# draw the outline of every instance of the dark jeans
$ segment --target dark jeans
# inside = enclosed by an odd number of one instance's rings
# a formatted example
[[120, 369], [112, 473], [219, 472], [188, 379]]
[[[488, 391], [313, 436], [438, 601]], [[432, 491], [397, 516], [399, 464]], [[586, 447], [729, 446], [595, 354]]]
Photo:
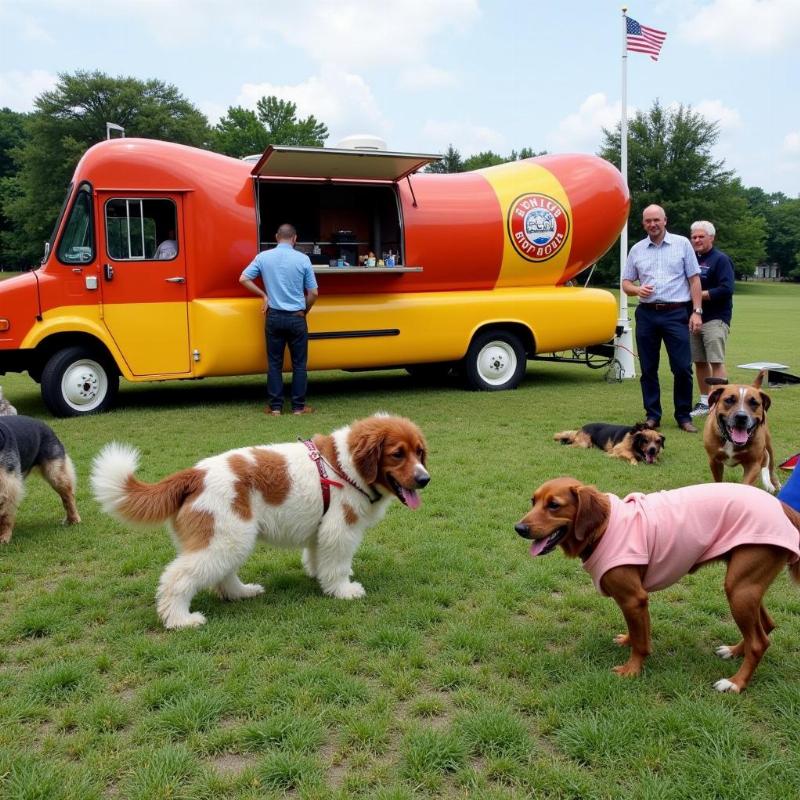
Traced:
[[308, 333], [306, 318], [293, 313], [270, 309], [267, 315], [266, 326], [266, 337], [268, 368], [267, 383], [268, 401], [271, 409], [281, 409], [283, 404], [283, 388], [282, 369], [285, 349], [288, 345], [292, 367], [291, 401], [293, 410], [302, 409], [305, 405], [305, 400], [307, 385], [307, 367]]
[[673, 398], [675, 419], [679, 424], [691, 420], [690, 416], [692, 396], [692, 370], [687, 308], [676, 308], [657, 311], [640, 302], [636, 310], [636, 341], [641, 370], [641, 387], [646, 417], [659, 421], [662, 415], [658, 372], [662, 340], [666, 348], [673, 377]]

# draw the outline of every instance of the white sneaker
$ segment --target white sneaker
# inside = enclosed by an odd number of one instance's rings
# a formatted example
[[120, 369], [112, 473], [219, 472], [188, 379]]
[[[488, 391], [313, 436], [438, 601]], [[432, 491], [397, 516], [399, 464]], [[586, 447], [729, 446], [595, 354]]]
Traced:
[[709, 413], [709, 406], [704, 403], [698, 402], [691, 411], [690, 414], [691, 417], [703, 416]]

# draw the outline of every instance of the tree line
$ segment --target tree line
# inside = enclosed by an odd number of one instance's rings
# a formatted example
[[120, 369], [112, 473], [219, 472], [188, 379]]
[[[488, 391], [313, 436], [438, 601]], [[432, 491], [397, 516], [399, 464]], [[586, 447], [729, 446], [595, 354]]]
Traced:
[[[327, 126], [312, 115], [298, 119], [296, 104], [273, 96], [260, 98], [254, 110], [232, 105], [215, 126], [175, 87], [161, 81], [109, 76], [99, 71], [61, 74], [55, 87], [36, 98], [33, 112], [22, 113], [0, 108], [0, 268], [24, 270], [37, 263], [78, 160], [89, 147], [105, 138], [107, 121], [124, 126], [127, 136], [161, 139], [208, 149], [234, 157], [260, 153], [270, 144], [324, 146], [329, 134]], [[711, 153], [719, 137], [719, 126], [686, 106], [665, 109], [657, 100], [649, 110], [638, 112], [628, 127], [628, 182], [631, 193], [631, 212], [628, 223], [629, 242], [642, 238], [641, 209], [653, 202], [666, 208], [669, 230], [688, 235], [690, 223], [697, 219], [710, 219], [717, 228], [717, 245], [731, 256], [740, 278], [752, 275], [757, 264], [778, 264], [784, 275], [800, 281], [800, 199], [743, 185], [739, 178]], [[489, 150], [465, 158], [451, 143], [440, 162], [428, 166], [430, 172], [466, 171], [543, 154], [527, 147], [504, 156]], [[618, 273], [618, 248], [612, 248], [598, 264], [594, 283], [616, 284]], [[598, 154], [620, 167], [620, 127], [606, 131]]]

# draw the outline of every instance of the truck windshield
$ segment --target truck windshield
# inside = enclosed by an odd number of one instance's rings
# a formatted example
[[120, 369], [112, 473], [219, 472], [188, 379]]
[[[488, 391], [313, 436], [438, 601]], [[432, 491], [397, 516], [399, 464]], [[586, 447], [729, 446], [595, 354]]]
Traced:
[[61, 262], [69, 264], [82, 264], [91, 262], [94, 257], [94, 241], [92, 219], [91, 188], [86, 184], [80, 186], [68, 219], [58, 247], [57, 256]]
[[73, 183], [70, 183], [67, 190], [58, 215], [50, 236], [46, 243], [45, 257], [42, 259], [42, 263], [47, 260], [47, 255], [51, 252], [55, 241], [55, 238], [59, 229], [73, 189]]

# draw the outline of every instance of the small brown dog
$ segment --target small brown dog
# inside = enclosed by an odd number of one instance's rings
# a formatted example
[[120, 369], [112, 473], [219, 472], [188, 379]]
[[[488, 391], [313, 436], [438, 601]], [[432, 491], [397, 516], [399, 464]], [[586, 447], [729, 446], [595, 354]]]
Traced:
[[643, 461], [648, 464], [654, 464], [665, 445], [665, 437], [641, 422], [631, 427], [601, 422], [588, 423], [578, 430], [564, 431], [554, 434], [554, 440], [573, 447], [588, 448], [595, 447], [605, 451], [609, 456], [626, 460], [633, 466]]
[[514, 526], [520, 536], [532, 540], [531, 555], [540, 557], [560, 545], [569, 557], [580, 557], [600, 592], [618, 602], [629, 631], [614, 638], [617, 645], [631, 647], [629, 660], [613, 670], [620, 676], [638, 676], [651, 649], [648, 592], [665, 588], [704, 564], [717, 560], [727, 561], [725, 589], [734, 619], [742, 634], [742, 640], [733, 646], [720, 645], [715, 652], [723, 659], [744, 656], [740, 669], [731, 677], [718, 680], [714, 687], [721, 692], [741, 692], [748, 684], [770, 642], [767, 635], [776, 627], [761, 601], [767, 589], [787, 562], [792, 579], [800, 583], [800, 513], [758, 488], [740, 484], [705, 484], [645, 495], [637, 493], [622, 499], [565, 476], [546, 482], [535, 491], [530, 512]]
[[781, 487], [774, 470], [775, 463], [767, 421], [767, 411], [771, 404], [771, 398], [760, 389], [766, 373], [762, 370], [751, 385], [731, 384], [720, 386], [709, 394], [709, 411], [704, 428], [703, 439], [712, 475], [716, 482], [723, 481], [724, 466], [734, 467], [740, 465], [744, 468], [743, 483], [754, 486], [760, 471], [762, 487], [770, 492], [775, 492]]

